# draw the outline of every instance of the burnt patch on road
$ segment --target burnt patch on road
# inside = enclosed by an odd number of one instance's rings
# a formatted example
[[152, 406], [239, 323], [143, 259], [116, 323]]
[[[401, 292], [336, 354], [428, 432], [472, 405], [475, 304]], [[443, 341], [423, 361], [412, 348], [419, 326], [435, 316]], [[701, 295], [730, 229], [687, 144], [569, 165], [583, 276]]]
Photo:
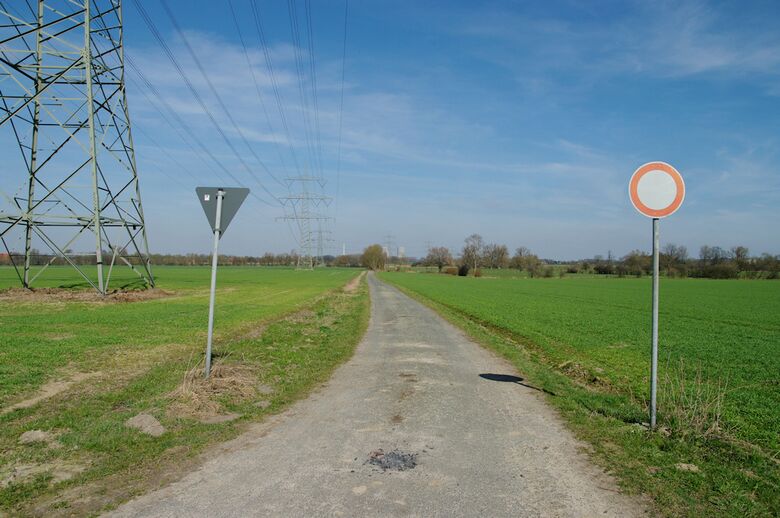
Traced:
[[367, 462], [385, 471], [403, 471], [413, 469], [417, 466], [417, 453], [406, 453], [396, 449], [387, 453], [381, 448], [370, 453]]

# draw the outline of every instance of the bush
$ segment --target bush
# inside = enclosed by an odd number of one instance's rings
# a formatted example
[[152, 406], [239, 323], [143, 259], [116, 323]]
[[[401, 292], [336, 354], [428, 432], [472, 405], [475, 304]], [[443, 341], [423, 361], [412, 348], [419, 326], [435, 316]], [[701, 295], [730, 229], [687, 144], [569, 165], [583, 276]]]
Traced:
[[683, 266], [669, 266], [666, 271], [667, 277], [672, 278], [684, 278], [688, 276], [687, 266], [681, 265]]
[[474, 272], [474, 277], [478, 277], [477, 278], [482, 276], [482, 271], [480, 269], [476, 269]]
[[614, 268], [612, 264], [605, 263], [601, 263], [594, 266], [594, 270], [596, 274], [603, 275], [610, 275], [614, 273]]
[[735, 264], [730, 262], [728, 263], [722, 263], [704, 266], [695, 271], [692, 276], [716, 279], [733, 279], [738, 277], [739, 273]]
[[468, 264], [462, 264], [458, 269], [458, 275], [461, 276], [467, 276], [470, 268], [469, 268]]
[[455, 276], [458, 275], [458, 268], [454, 266], [448, 266], [450, 267], [445, 267], [442, 271], [442, 273]]

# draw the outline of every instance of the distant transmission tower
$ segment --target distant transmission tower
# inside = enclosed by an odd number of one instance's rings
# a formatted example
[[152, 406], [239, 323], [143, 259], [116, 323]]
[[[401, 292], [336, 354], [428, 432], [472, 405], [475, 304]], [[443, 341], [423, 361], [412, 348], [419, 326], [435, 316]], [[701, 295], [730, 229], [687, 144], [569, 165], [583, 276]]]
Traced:
[[[320, 178], [308, 175], [286, 178], [292, 194], [281, 198], [290, 212], [280, 219], [295, 221], [300, 232], [300, 249], [298, 259], [297, 268], [311, 270], [315, 264], [315, 258], [321, 255], [321, 246], [319, 246], [312, 227], [313, 222], [321, 223], [332, 219], [316, 211], [320, 210], [330, 202], [330, 198], [315, 191], [317, 187], [322, 188], [325, 182]], [[293, 185], [299, 185], [299, 190], [294, 190]]]
[[[4, 181], [0, 188], [0, 238], [24, 287], [30, 287], [37, 277], [58, 258], [70, 264], [97, 292], [107, 293], [115, 264], [124, 263], [137, 273], [142, 283], [153, 286], [153, 281], [125, 89], [122, 0], [14, 0], [0, 3], [0, 170]], [[93, 250], [95, 260], [83, 261], [84, 248]], [[52, 253], [37, 255], [37, 245]], [[20, 155], [12, 156], [8, 149], [18, 147]]]
[[394, 256], [397, 256], [397, 249], [395, 255], [393, 249], [396, 248], [395, 236], [391, 235], [384, 236], [386, 253], [389, 259]]
[[320, 267], [325, 265], [325, 259], [326, 251], [330, 250], [332, 246], [333, 240], [331, 231], [323, 228], [323, 221], [318, 221], [317, 238], [317, 263]]

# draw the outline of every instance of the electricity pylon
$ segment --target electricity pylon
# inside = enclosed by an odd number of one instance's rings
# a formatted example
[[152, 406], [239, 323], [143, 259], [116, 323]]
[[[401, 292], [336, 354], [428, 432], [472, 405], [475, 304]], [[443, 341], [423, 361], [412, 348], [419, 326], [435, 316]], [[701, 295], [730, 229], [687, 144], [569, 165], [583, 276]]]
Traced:
[[332, 233], [330, 230], [324, 229], [322, 225], [323, 221], [318, 221], [317, 238], [317, 262], [318, 266], [325, 266], [325, 260], [326, 250], [329, 250], [333, 242]]
[[306, 174], [301, 176], [285, 178], [292, 191], [292, 185], [299, 184], [300, 190], [280, 199], [285, 201], [285, 206], [293, 212], [277, 219], [296, 221], [300, 234], [300, 249], [298, 257], [297, 269], [313, 270], [315, 263], [315, 248], [316, 244], [312, 227], [312, 222], [322, 223], [332, 218], [312, 211], [318, 208], [328, 205], [331, 198], [313, 191], [317, 184], [321, 189], [326, 181], [320, 178]]
[[397, 247], [395, 239], [395, 236], [391, 235], [384, 236], [386, 253], [388, 260], [394, 256], [393, 249], [396, 248], [396, 252], [395, 256], [397, 256]]
[[[0, 195], [0, 238], [24, 286], [29, 288], [38, 276], [59, 258], [71, 265], [90, 285], [103, 294], [108, 291], [113, 269], [119, 262], [128, 265], [146, 285], [154, 286], [148, 249], [125, 86], [122, 5], [120, 0], [44, 0], [20, 2], [0, 0], [0, 148], [2, 152]], [[35, 273], [32, 269], [36, 244], [51, 251], [50, 258], [42, 263]], [[94, 271], [79, 260], [78, 247], [94, 249]], [[13, 156], [7, 149], [17, 145], [21, 155]]]

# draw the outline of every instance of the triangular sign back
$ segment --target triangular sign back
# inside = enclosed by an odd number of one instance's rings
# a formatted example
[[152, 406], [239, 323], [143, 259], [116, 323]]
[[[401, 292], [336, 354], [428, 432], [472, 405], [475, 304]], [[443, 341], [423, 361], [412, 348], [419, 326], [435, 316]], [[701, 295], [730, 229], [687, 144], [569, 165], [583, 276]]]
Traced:
[[224, 192], [222, 203], [222, 212], [220, 224], [220, 237], [223, 235], [232, 220], [249, 193], [249, 188], [217, 187], [197, 187], [196, 192], [213, 232], [216, 228], [217, 195], [220, 190]]

